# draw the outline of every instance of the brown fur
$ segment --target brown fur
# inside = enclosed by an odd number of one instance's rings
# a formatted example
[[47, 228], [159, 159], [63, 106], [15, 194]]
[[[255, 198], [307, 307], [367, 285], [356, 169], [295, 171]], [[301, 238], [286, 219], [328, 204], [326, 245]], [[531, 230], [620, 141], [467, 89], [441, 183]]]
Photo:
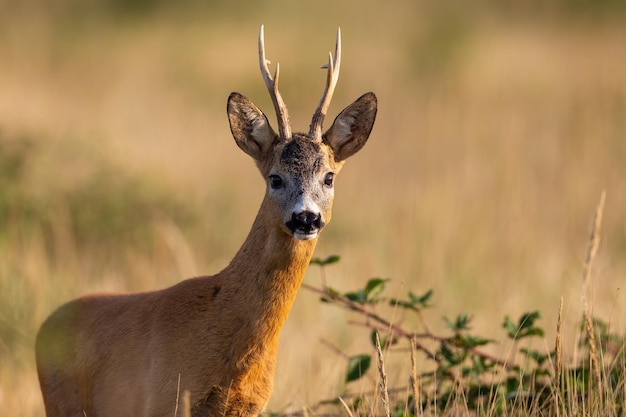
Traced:
[[324, 177], [328, 172], [337, 173], [346, 158], [361, 148], [369, 136], [376, 112], [376, 97], [370, 92], [346, 109], [335, 121], [341, 128], [330, 128], [322, 142], [297, 133], [290, 139], [279, 138], [270, 127], [264, 114], [243, 96], [233, 93], [229, 99], [228, 112], [232, 132], [238, 145], [255, 159], [263, 177], [278, 173], [284, 177], [285, 187], [273, 191], [268, 183], [265, 196], [247, 239], [228, 266], [216, 275], [189, 279], [164, 290], [126, 295], [93, 295], [80, 298], [63, 305], [46, 320], [38, 333], [36, 343], [37, 368], [47, 417], [81, 416], [94, 417], [162, 417], [174, 415], [178, 395], [187, 389], [190, 394], [192, 416], [252, 416], [259, 413], [270, 397], [280, 331], [289, 313], [314, 250], [318, 235], [308, 240], [297, 240], [284, 222], [294, 213], [295, 202], [304, 194], [320, 208], [320, 230], [330, 219], [333, 196], [332, 187], [324, 187]]
[[80, 415], [83, 410], [88, 416], [172, 415], [178, 390], [178, 379], [180, 375], [180, 390], [190, 390], [193, 415], [257, 415], [270, 396], [279, 334], [296, 295], [316, 241], [299, 241], [280, 230], [267, 229], [262, 211], [257, 218], [245, 244], [227, 268], [215, 276], [190, 279], [166, 290], [130, 295], [93, 295], [73, 301], [61, 307], [42, 327], [37, 339], [37, 362], [48, 416]]

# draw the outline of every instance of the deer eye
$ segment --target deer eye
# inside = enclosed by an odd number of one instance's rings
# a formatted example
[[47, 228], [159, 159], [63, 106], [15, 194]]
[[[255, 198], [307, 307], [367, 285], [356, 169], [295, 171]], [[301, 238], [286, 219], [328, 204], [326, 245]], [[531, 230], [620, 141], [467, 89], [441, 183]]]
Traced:
[[272, 189], [278, 189], [282, 187], [283, 183], [283, 181], [281, 177], [277, 175], [270, 175], [269, 177], [270, 185]]
[[334, 175], [332, 172], [330, 172], [326, 174], [324, 180], [324, 185], [328, 187], [332, 187], [333, 183]]

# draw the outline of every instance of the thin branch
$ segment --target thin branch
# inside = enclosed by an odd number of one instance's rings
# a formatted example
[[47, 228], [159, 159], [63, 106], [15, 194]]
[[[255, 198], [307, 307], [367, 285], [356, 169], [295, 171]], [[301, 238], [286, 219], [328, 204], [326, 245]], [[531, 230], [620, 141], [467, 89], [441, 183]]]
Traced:
[[336, 354], [344, 359], [348, 360], [350, 359], [349, 355], [346, 354], [337, 347], [332, 343], [326, 339], [322, 338], [321, 340], [320, 338], [320, 342]]
[[[306, 284], [302, 284], [303, 288], [318, 294], [332, 301], [339, 306], [355, 312], [379, 324], [379, 327], [368, 322], [362, 325], [368, 328], [375, 330], [380, 330], [408, 340], [421, 338], [441, 342], [449, 342], [451, 338], [436, 335], [428, 331], [422, 334], [416, 334], [408, 331], [396, 325], [361, 305], [350, 300], [340, 295], [335, 294], [327, 289], [322, 289]], [[515, 365], [509, 361], [503, 360], [499, 358], [481, 351], [475, 348], [471, 348], [467, 351], [482, 358], [507, 369], [512, 369]], [[416, 349], [424, 353], [430, 359], [438, 363], [441, 361], [429, 349], [416, 340]]]

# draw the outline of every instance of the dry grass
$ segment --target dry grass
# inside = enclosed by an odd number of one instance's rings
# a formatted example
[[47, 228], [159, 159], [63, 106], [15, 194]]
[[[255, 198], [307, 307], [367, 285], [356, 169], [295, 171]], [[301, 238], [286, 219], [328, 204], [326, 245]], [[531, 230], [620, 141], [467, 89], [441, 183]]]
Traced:
[[594, 329], [591, 308], [588, 299], [587, 293], [591, 278], [593, 265], [599, 248], [600, 240], [600, 231], [605, 202], [606, 195], [603, 191], [601, 195], [600, 201], [597, 206], [593, 219], [593, 224], [588, 247], [587, 253], [583, 267], [583, 276], [582, 299], [585, 329], [589, 344], [591, 363], [591, 368], [595, 377], [595, 389], [602, 392], [603, 388], [601, 372], [602, 372], [601, 362], [599, 357], [600, 353], [598, 347], [595, 336], [596, 332]]
[[[387, 375], [386, 375], [383, 351], [382, 350], [380, 340], [378, 333], [375, 333], [375, 348], [376, 348], [379, 379], [379, 398], [381, 399], [382, 407], [384, 413], [383, 415], [387, 417], [391, 417]], [[373, 412], [372, 415], [377, 415], [377, 412]]]
[[[378, 93], [380, 113], [369, 145], [349, 163], [338, 180], [333, 222], [321, 238], [317, 255], [341, 254], [342, 262], [328, 271], [329, 286], [351, 289], [371, 276], [391, 277], [398, 293], [434, 288], [437, 301], [431, 322], [463, 312], [473, 315], [477, 334], [500, 334], [501, 317], [531, 310], [542, 311], [546, 323], [557, 323], [556, 299], [563, 298], [561, 329], [564, 362], [576, 355], [575, 326], [583, 312], [577, 278], [585, 261], [581, 254], [590, 209], [600, 189], [608, 192], [602, 249], [595, 260], [596, 277], [587, 290], [589, 305], [615, 329], [625, 328], [626, 302], [620, 281], [626, 274], [626, 163], [626, 57], [623, 47], [626, 31], [622, 21], [569, 19], [554, 12], [543, 17], [464, 7], [436, 7], [404, 0], [391, 7], [366, 0], [356, 11], [349, 3], [332, 3], [333, 15], [325, 16], [331, 2], [312, 7], [283, 3], [242, 14], [223, 5], [213, 10], [193, 3], [190, 11], [168, 9], [145, 17], [127, 17], [85, 10], [65, 15], [61, 6], [47, 9], [34, 0], [18, 7], [0, 2], [0, 37], [0, 139], [6, 143], [31, 138], [37, 143], [21, 185], [29, 197], [58, 204], [48, 210], [54, 228], [28, 230], [3, 222], [0, 243], [0, 409], [17, 416], [40, 416], [42, 411], [33, 363], [32, 340], [39, 324], [58, 303], [91, 291], [136, 291], [167, 286], [193, 273], [210, 273], [222, 269], [244, 239], [261, 198], [263, 186], [251, 161], [232, 143], [224, 106], [232, 89], [246, 94], [269, 113], [271, 106], [256, 68], [255, 39], [259, 24], [264, 22], [269, 59], [281, 62], [281, 88], [296, 128], [306, 128], [324, 80], [317, 68], [333, 45], [334, 27], [342, 25], [345, 59], [331, 114], [367, 90]], [[188, 208], [196, 220], [185, 223], [166, 216], [155, 220], [149, 250], [117, 241], [116, 261], [102, 262], [100, 253], [86, 249], [72, 232], [67, 203], [58, 197], [87, 184], [101, 165], [109, 166], [105, 177], [122, 181], [146, 178], [160, 193]], [[341, 392], [344, 362], [318, 341], [327, 338], [347, 352], [358, 353], [367, 342], [344, 330], [346, 314], [320, 306], [315, 295], [301, 293], [283, 333], [271, 410], [296, 409]], [[390, 387], [409, 380], [410, 366], [386, 361]], [[318, 273], [311, 273], [305, 280], [315, 282]], [[497, 354], [507, 355], [507, 344]]]

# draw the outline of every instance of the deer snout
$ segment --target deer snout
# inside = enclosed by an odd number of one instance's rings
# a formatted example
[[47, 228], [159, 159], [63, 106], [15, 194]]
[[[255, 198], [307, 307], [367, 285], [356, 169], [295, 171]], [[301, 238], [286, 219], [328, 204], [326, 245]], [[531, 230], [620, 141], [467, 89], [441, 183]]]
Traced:
[[319, 232], [324, 226], [325, 224], [320, 214], [310, 211], [302, 211], [297, 213], [293, 212], [290, 220], [285, 224], [296, 238], [302, 240], [309, 240], [315, 238]]

